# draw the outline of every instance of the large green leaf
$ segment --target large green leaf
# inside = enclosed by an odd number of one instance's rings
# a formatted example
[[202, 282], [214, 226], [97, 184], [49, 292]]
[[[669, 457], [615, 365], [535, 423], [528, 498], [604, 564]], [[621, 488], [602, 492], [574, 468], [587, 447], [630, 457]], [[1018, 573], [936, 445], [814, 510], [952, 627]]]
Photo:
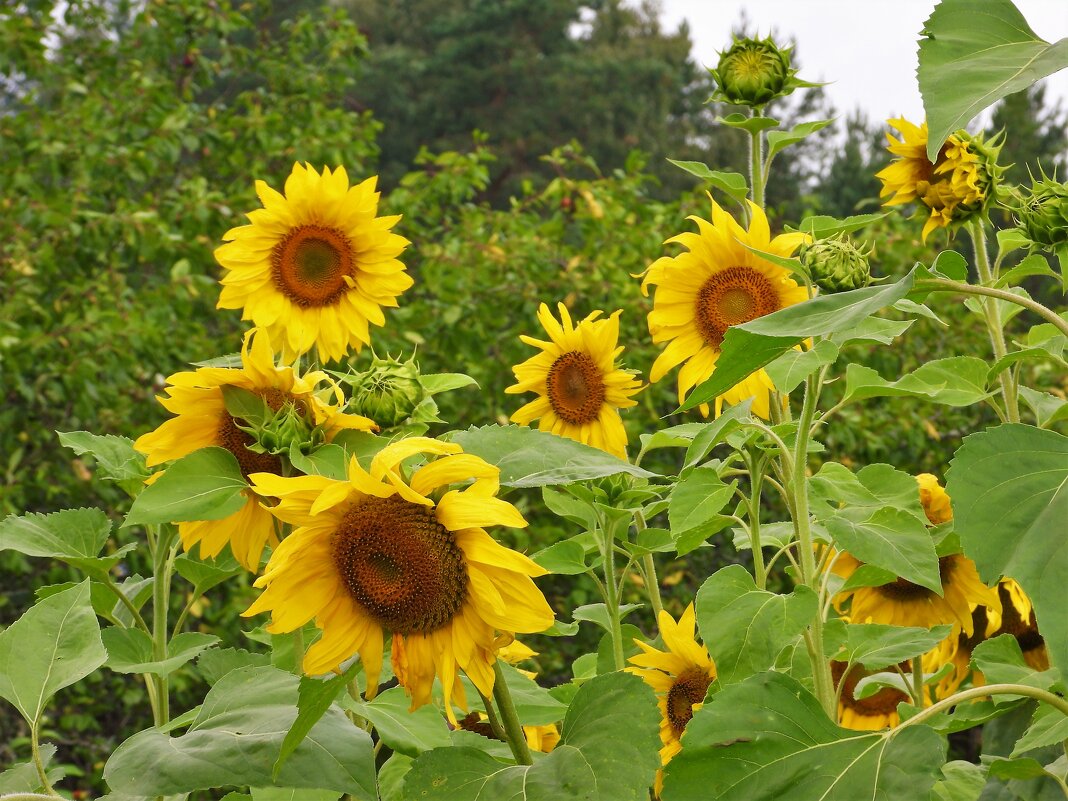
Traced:
[[799, 586], [791, 593], [783, 595], [758, 589], [751, 574], [741, 565], [731, 565], [718, 571], [705, 581], [697, 594], [695, 608], [698, 625], [705, 643], [716, 664], [718, 680], [724, 684], [742, 681], [753, 674], [773, 666], [779, 653], [799, 636], [816, 615], [818, 606], [816, 595], [807, 587]]
[[927, 521], [920, 502], [919, 487], [914, 477], [887, 464], [875, 464], [867, 465], [855, 474], [843, 465], [836, 462], [826, 462], [808, 484], [813, 515], [822, 520], [839, 513], [841, 505], [852, 507], [869, 507], [873, 509], [889, 506], [910, 513], [919, 520]]
[[219, 641], [217, 636], [196, 632], [184, 632], [177, 635], [167, 644], [167, 656], [162, 659], [156, 659], [153, 652], [153, 642], [147, 633], [135, 628], [122, 628], [113, 626], [106, 629], [100, 634], [108, 653], [107, 667], [117, 672], [128, 673], [152, 673], [165, 676], [182, 666]]
[[681, 405], [680, 410], [686, 410], [710, 401], [727, 391], [756, 370], [765, 366], [808, 337], [828, 334], [856, 327], [870, 315], [896, 302], [907, 295], [915, 280], [915, 270], [895, 283], [818, 297], [727, 329], [721, 348], [721, 354], [712, 377], [697, 386]]
[[694, 161], [678, 161], [668, 158], [667, 161], [719, 189], [738, 202], [744, 202], [748, 194], [748, 185], [744, 176], [740, 173], [716, 171], [711, 170], [708, 166], [703, 163]]
[[1005, 424], [966, 437], [954, 457], [947, 473], [947, 492], [953, 500], [955, 530], [967, 555], [974, 560], [984, 581], [991, 584], [1003, 575], [1016, 579], [1034, 603], [1038, 626], [1046, 640], [1052, 663], [1068, 675], [1068, 615], [1064, 614], [1065, 589], [1068, 582], [1068, 437], [1022, 424]]
[[1068, 37], [1051, 45], [1037, 36], [1011, 0], [941, 0], [925, 23], [919, 47], [918, 81], [929, 125], [928, 158], [933, 162], [944, 142], [953, 131], [963, 127], [981, 111], [1007, 95], [1028, 88], [1037, 81], [1068, 66]]
[[780, 673], [762, 673], [713, 695], [689, 722], [683, 737], [683, 749], [666, 768], [663, 801], [835, 801], [924, 799], [937, 778], [945, 756], [945, 743], [931, 728], [918, 725], [887, 732], [864, 734], [838, 727], [827, 716], [816, 699], [794, 679]]
[[303, 675], [299, 677], [298, 698], [298, 713], [296, 719], [284, 738], [281, 749], [272, 769], [272, 780], [277, 779], [284, 764], [312, 729], [322, 718], [345, 689], [348, 684], [355, 676], [360, 664], [357, 660], [353, 662], [345, 672], [326, 679]]
[[112, 524], [104, 512], [94, 508], [64, 510], [45, 515], [33, 513], [17, 516], [12, 515], [0, 521], [0, 551], [10, 549], [29, 556], [58, 559], [87, 572], [99, 573], [110, 569], [132, 546], [127, 546], [107, 556], [99, 556], [110, 535]]
[[851, 402], [877, 397], [914, 397], [949, 406], [967, 406], [979, 402], [991, 394], [987, 389], [988, 364], [984, 360], [969, 356], [957, 356], [925, 363], [915, 370], [894, 381], [886, 381], [873, 369], [857, 364], [849, 364], [846, 371], [846, 389], [844, 401]]
[[[206, 789], [239, 785], [266, 786], [284, 739], [297, 718], [298, 677], [271, 667], [246, 667], [229, 672], [210, 689], [197, 716], [185, 734], [174, 738], [157, 729], [144, 730], [119, 745], [105, 766], [104, 777], [114, 792], [126, 795], [149, 796], [186, 793]], [[332, 708], [319, 720], [284, 764], [275, 785], [285, 787], [338, 790], [362, 801], [375, 801], [376, 795], [372, 747], [369, 735], [351, 723], [340, 709]]]
[[829, 654], [833, 659], [859, 664], [869, 670], [879, 670], [928, 652], [948, 636], [951, 630], [951, 626], [936, 626], [932, 629], [874, 624], [844, 624], [844, 641], [839, 652]]
[[0, 634], [0, 696], [14, 705], [28, 722], [37, 723], [44, 707], [57, 691], [73, 684], [91, 673], [103, 664], [107, 656], [101, 641], [96, 615], [91, 606], [89, 579], [76, 586], [50, 596], [36, 604]]
[[149, 474], [144, 455], [134, 450], [133, 441], [128, 438], [114, 435], [99, 435], [84, 431], [57, 432], [62, 445], [72, 450], [79, 455], [89, 454], [96, 459], [98, 472], [104, 479], [116, 482], [130, 495], [135, 496], [140, 492], [144, 480]]
[[731, 521], [718, 514], [734, 496], [735, 484], [725, 484], [713, 468], [696, 468], [676, 484], [670, 496], [668, 514], [672, 537], [678, 542], [680, 555], [691, 550], [710, 536], [724, 528]]
[[239, 511], [246, 501], [242, 493], [248, 486], [233, 455], [222, 447], [208, 447], [196, 451], [178, 460], [166, 470], [160, 478], [144, 490], [133, 503], [123, 525], [166, 523], [184, 521], [215, 520], [225, 518]]
[[410, 712], [411, 701], [403, 687], [395, 687], [381, 693], [371, 701], [342, 699], [343, 705], [370, 721], [374, 726], [383, 743], [395, 751], [414, 757], [425, 751], [449, 745], [449, 731], [444, 717], [435, 706], [425, 705]]
[[465, 452], [473, 454], [501, 468], [500, 482], [503, 486], [530, 487], [570, 483], [623, 473], [638, 477], [651, 477], [656, 475], [602, 451], [575, 441], [527, 427], [493, 425], [452, 432], [448, 438], [462, 447]]
[[866, 564], [888, 571], [903, 579], [941, 593], [942, 589], [938, 561], [934, 541], [925, 525], [913, 515], [899, 508], [885, 507], [874, 510], [860, 509], [847, 509], [824, 522], [836, 545]]
[[578, 691], [568, 709], [558, 747], [532, 766], [504, 765], [481, 750], [464, 747], [437, 748], [416, 758], [405, 780], [405, 797], [434, 801], [572, 801], [646, 801], [659, 763], [658, 712], [652, 690], [638, 677], [624, 673], [610, 673], [587, 681]]

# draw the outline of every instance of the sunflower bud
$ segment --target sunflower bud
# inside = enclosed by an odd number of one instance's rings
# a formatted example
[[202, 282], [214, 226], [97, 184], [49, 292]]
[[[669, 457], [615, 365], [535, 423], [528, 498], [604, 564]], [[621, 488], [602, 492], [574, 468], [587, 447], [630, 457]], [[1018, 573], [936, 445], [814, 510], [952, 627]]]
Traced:
[[799, 254], [799, 258], [814, 282], [821, 289], [830, 293], [834, 293], [863, 288], [871, 282], [871, 276], [868, 258], [870, 251], [864, 252], [843, 236], [838, 238], [821, 240], [811, 244], [802, 245]]
[[718, 87], [712, 98], [737, 105], [762, 106], [778, 96], [789, 93], [793, 87], [788, 84], [796, 72], [791, 66], [790, 56], [791, 48], [781, 49], [769, 37], [763, 40], [749, 39], [736, 39], [729, 49], [721, 53], [717, 67], [710, 72]]
[[369, 369], [346, 380], [352, 387], [352, 396], [347, 410], [370, 418], [384, 429], [398, 425], [407, 419], [427, 396], [427, 392], [420, 381], [420, 372], [413, 358], [402, 362], [387, 355], [385, 359], [375, 356]]
[[1017, 228], [1040, 248], [1054, 251], [1068, 246], [1068, 185], [1043, 177], [1041, 181], [1036, 181], [1024, 195], [1016, 212]]
[[265, 421], [254, 434], [259, 445], [267, 452], [274, 454], [289, 453], [293, 447], [305, 454], [326, 442], [323, 430], [308, 419], [308, 415], [302, 404], [287, 401]]

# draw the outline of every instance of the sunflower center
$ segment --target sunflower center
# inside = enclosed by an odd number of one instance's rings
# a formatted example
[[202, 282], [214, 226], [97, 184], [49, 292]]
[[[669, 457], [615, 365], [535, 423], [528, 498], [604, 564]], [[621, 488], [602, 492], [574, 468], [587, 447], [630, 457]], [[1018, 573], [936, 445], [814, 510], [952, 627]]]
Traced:
[[[248, 449], [257, 441], [253, 436], [239, 428], [234, 418], [224, 410], [220, 418], [217, 436], [219, 445], [229, 451], [236, 459], [243, 475], [247, 479], [252, 472], [267, 472], [279, 475], [283, 472], [280, 458], [270, 453], [258, 453]], [[273, 411], [277, 411], [291, 396], [277, 389], [271, 388], [257, 392]]]
[[606, 388], [601, 371], [595, 362], [588, 354], [572, 350], [557, 358], [547, 373], [547, 393], [550, 404], [555, 414], [566, 422], [575, 425], [589, 423], [597, 419], [606, 398]]
[[470, 731], [492, 740], [498, 740], [491, 727], [487, 721], [483, 720], [477, 711], [474, 711], [458, 721], [460, 730]]
[[464, 557], [452, 534], [438, 522], [431, 508], [406, 501], [398, 496], [386, 498], [367, 497], [352, 508], [341, 521], [331, 540], [333, 561], [349, 594], [382, 626], [401, 634], [430, 633], [446, 625], [458, 612], [467, 598], [468, 576]]
[[718, 350], [728, 327], [741, 324], [778, 310], [780, 306], [779, 298], [772, 281], [755, 269], [745, 266], [735, 266], [714, 274], [706, 281], [697, 294], [695, 313], [696, 328], [708, 345]]
[[[910, 701], [909, 696], [897, 689], [885, 687], [874, 694], [863, 699], [856, 699], [854, 693], [856, 686], [862, 678], [872, 675], [874, 673], [855, 665], [844, 678], [840, 698], [843, 705], [861, 715], [871, 716], [895, 713], [898, 703]], [[843, 680], [843, 675], [847, 666], [845, 662], [831, 661], [832, 676], [836, 689]], [[897, 665], [907, 676], [911, 670], [911, 663], [906, 661]]]
[[678, 676], [668, 692], [666, 702], [668, 720], [675, 734], [680, 737], [686, 726], [693, 716], [693, 705], [703, 703], [708, 687], [713, 680], [703, 671], [697, 668], [691, 668]]
[[302, 225], [291, 230], [272, 250], [272, 277], [277, 288], [293, 302], [304, 307], [330, 305], [337, 302], [348, 286], [345, 279], [354, 273], [352, 246], [347, 236], [336, 229], [313, 225]]
[[[916, 600], [938, 595], [934, 591], [928, 588], [898, 577], [895, 581], [873, 588], [883, 596], [895, 601], [905, 601]], [[940, 579], [944, 587], [952, 572], [953, 556], [939, 557], [939, 567]]]

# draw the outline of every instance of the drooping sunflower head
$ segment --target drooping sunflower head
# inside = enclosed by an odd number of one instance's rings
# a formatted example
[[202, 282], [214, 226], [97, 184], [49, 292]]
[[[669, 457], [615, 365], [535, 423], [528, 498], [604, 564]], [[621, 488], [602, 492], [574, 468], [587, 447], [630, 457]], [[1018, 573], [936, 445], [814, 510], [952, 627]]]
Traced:
[[950, 498], [935, 476], [927, 473], [923, 473], [916, 476], [919, 487], [921, 505], [930, 524], [937, 525], [950, 521], [953, 517]]
[[951, 135], [943, 145], [934, 163], [928, 160], [926, 153], [928, 134], [927, 123], [917, 126], [902, 118], [887, 121], [902, 134], [900, 140], [888, 133], [889, 151], [898, 158], [875, 175], [884, 183], [879, 196], [889, 198], [883, 205], [896, 205], [917, 201], [925, 208], [929, 215], [922, 232], [924, 241], [934, 229], [964, 222], [983, 211], [993, 193], [993, 187], [1005, 170], [997, 165], [999, 147], [993, 142], [985, 142], [981, 136], [971, 135], [961, 129]]
[[[244, 477], [261, 472], [282, 473], [282, 457], [263, 450], [242, 420], [236, 419], [227, 409], [223, 388], [232, 387], [258, 395], [271, 411], [293, 410], [305, 420], [304, 428], [321, 430], [327, 440], [343, 429], [374, 430], [374, 423], [369, 419], [341, 412], [342, 393], [326, 374], [318, 371], [300, 375], [290, 366], [276, 366], [269, 332], [255, 328], [247, 332], [241, 351], [241, 368], [200, 367], [196, 370], [176, 373], [168, 378], [167, 395], [157, 399], [174, 416], [153, 431], [140, 436], [133, 446], [145, 455], [149, 467], [177, 459], [207, 446], [223, 447], [234, 456]], [[241, 511], [221, 520], [179, 523], [179, 533], [187, 551], [199, 542], [201, 556], [214, 558], [229, 543], [236, 559], [248, 570], [256, 572], [265, 546], [277, 544], [273, 519], [262, 507], [251, 488], [245, 492], [247, 502]]]
[[539, 353], [513, 368], [517, 383], [507, 388], [506, 393], [534, 392], [539, 396], [515, 412], [510, 419], [522, 425], [538, 420], [540, 429], [590, 445], [625, 459], [627, 436], [618, 410], [636, 405], [632, 398], [641, 388], [641, 381], [630, 372], [619, 368], [616, 363], [624, 348], [618, 343], [620, 310], [603, 319], [600, 311], [594, 311], [576, 325], [563, 304], [558, 305], [560, 321], [554, 317], [546, 304], [540, 304], [538, 318], [550, 339], [546, 341], [523, 335], [522, 341], [539, 349]]
[[998, 624], [1000, 617], [996, 611], [982, 605], [976, 605], [972, 611], [972, 634], [967, 634], [961, 626], [955, 626], [947, 638], [922, 657], [924, 673], [936, 673], [946, 664], [952, 664], [952, 670], [938, 681], [933, 688], [934, 696], [938, 700], [948, 697], [957, 691], [963, 682], [971, 675], [974, 684], [979, 687], [983, 682], [982, 674], [971, 671], [970, 665], [972, 654], [976, 646], [992, 635]]
[[[832, 660], [830, 664], [833, 682], [836, 689], [840, 689], [838, 713], [840, 726], [851, 729], [867, 731], [878, 730], [898, 725], [899, 719], [897, 707], [900, 702], [910, 702], [910, 697], [904, 692], [893, 687], [884, 687], [866, 698], [856, 698], [856, 685], [864, 678], [878, 672], [865, 670], [861, 665], [854, 665], [846, 672], [848, 665], [844, 662]], [[907, 676], [911, 670], [911, 661], [905, 661], [896, 666]]]
[[1039, 631], [1032, 602], [1017, 582], [1011, 579], [1003, 579], [998, 585], [997, 589], [1001, 605], [1001, 613], [991, 637], [1009, 633], [1015, 637], [1028, 664], [1036, 670], [1047, 670], [1050, 666], [1049, 657], [1044, 638]]
[[345, 168], [316, 170], [298, 163], [294, 165], [282, 195], [260, 180], [255, 185], [264, 208], [248, 213], [250, 224], [229, 230], [214, 255], [226, 272], [218, 307], [243, 310], [243, 317], [268, 330], [286, 361], [316, 348], [321, 361], [336, 360], [370, 342], [369, 325], [384, 325], [383, 307], [396, 307], [396, 298], [413, 283], [398, 257], [409, 242], [390, 231], [400, 217], [376, 217], [379, 195], [374, 177], [350, 187]]
[[[681, 737], [694, 712], [702, 706], [708, 688], [716, 678], [716, 669], [707, 649], [695, 641], [695, 608], [690, 603], [677, 622], [663, 609], [658, 618], [659, 629], [667, 650], [662, 651], [639, 640], [633, 640], [643, 652], [630, 658], [628, 671], [640, 676], [656, 693], [661, 714], [660, 738], [663, 744], [660, 753], [662, 766], [666, 766], [681, 749]], [[655, 792], [659, 795], [664, 777], [661, 769], [657, 775]]]
[[[713, 200], [711, 222], [692, 215], [700, 231], [684, 233], [666, 240], [683, 245], [687, 250], [677, 256], [660, 258], [647, 269], [641, 288], [646, 295], [650, 285], [657, 285], [652, 309], [647, 318], [654, 343], [668, 343], [651, 368], [650, 381], [657, 382], [679, 364], [678, 391], [680, 404], [692, 388], [711, 377], [720, 356], [720, 348], [727, 329], [808, 299], [807, 289], [797, 284], [786, 269], [752, 252], [746, 246], [787, 258], [810, 237], [798, 232], [771, 237], [767, 216], [757, 204], [749, 203], [751, 222], [746, 231]], [[763, 368], [715, 400], [717, 415], [725, 402], [736, 404], [753, 397], [752, 413], [768, 419], [770, 412], [770, 392], [774, 387]], [[708, 405], [701, 405], [701, 413], [708, 416]]]
[[[298, 527], [274, 552], [256, 586], [265, 590], [244, 615], [272, 612], [271, 632], [289, 632], [314, 619], [323, 636], [306, 652], [303, 669], [308, 675], [337, 670], [342, 662], [358, 652], [365, 669], [369, 696], [376, 691], [386, 633], [392, 633], [392, 668], [412, 699], [412, 709], [429, 702], [435, 676], [441, 680], [447, 716], [456, 723], [451, 704], [467, 707], [457, 673], [461, 668], [484, 695], [492, 693], [497, 632], [538, 632], [552, 624], [554, 614], [530, 578], [547, 572], [523, 555], [499, 545], [483, 528], [490, 525], [525, 526], [526, 522], [512, 505], [497, 498], [499, 470], [455, 445], [417, 436], [395, 442], [376, 454], [366, 471], [355, 457], [350, 461], [346, 481], [317, 476], [286, 478], [264, 473], [252, 476], [256, 492], [280, 500], [270, 511], [277, 517]], [[429, 460], [408, 475], [404, 464], [421, 456]], [[447, 489], [450, 484], [472, 481], [464, 490]]]

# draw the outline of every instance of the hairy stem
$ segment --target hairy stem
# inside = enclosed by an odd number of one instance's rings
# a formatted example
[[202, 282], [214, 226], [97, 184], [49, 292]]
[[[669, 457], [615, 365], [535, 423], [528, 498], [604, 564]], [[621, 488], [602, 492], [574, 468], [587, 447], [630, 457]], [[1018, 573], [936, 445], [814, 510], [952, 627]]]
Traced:
[[34, 721], [31, 727], [31, 740], [32, 758], [37, 771], [39, 780], [48, 797], [52, 798], [60, 796], [52, 786], [48, 778], [40, 752], [39, 735], [39, 721]]
[[620, 594], [615, 570], [613, 533], [610, 527], [602, 517], [599, 522], [602, 538], [602, 551], [605, 582], [605, 592], [607, 597], [606, 610], [611, 625], [610, 632], [613, 647], [614, 669], [618, 671], [623, 670], [625, 666], [619, 610]]
[[[981, 218], [977, 218], [968, 228], [973, 242], [980, 281], [984, 286], [991, 285], [994, 280], [987, 249], [985, 232]], [[1007, 353], [1000, 311], [996, 299], [992, 298], [983, 303], [988, 332], [996, 360], [1002, 359]], [[1008, 422], [1020, 422], [1017, 392], [1010, 369], [1003, 369], [999, 375]]]
[[[754, 203], [762, 209], [764, 208], [764, 179], [763, 156], [763, 133], [760, 131], [750, 132], [750, 178], [752, 199]], [[757, 116], [758, 112], [754, 110], [752, 115]]]
[[[152, 630], [153, 656], [156, 661], [166, 660], [169, 636], [168, 613], [173, 557], [171, 546], [176, 533], [174, 526], [165, 525], [160, 527], [154, 555], [153, 605], [153, 626]], [[159, 727], [169, 722], [169, 686], [168, 677], [164, 675], [154, 675], [157, 706], [155, 725]]]
[[[659, 615], [663, 608], [662, 599], [653, 555], [650, 551], [642, 557], [642, 567], [647, 586], [647, 591], [655, 619], [659, 620]], [[639, 533], [647, 528], [642, 510], [637, 510], [634, 515], [635, 532]]]
[[533, 761], [528, 747], [527, 742], [501, 668], [501, 663], [498, 659], [494, 664], [494, 670], [495, 676], [493, 694], [500, 712], [507, 739], [517, 763], [524, 765], [532, 765]]
[[1068, 715], [1068, 700], [1045, 690], [1018, 684], [994, 684], [975, 687], [959, 692], [928, 707], [909, 719], [904, 721], [895, 729], [891, 730], [891, 735], [904, 728], [921, 723], [965, 701], [992, 695], [1018, 695], [1032, 698], [1055, 708], [1063, 714]]
[[[491, 700], [479, 691], [479, 695], [483, 702], [489, 724], [494, 735], [498, 739], [503, 742], [509, 742], [507, 734], [504, 728]], [[502, 678], [497, 680], [503, 681]]]

